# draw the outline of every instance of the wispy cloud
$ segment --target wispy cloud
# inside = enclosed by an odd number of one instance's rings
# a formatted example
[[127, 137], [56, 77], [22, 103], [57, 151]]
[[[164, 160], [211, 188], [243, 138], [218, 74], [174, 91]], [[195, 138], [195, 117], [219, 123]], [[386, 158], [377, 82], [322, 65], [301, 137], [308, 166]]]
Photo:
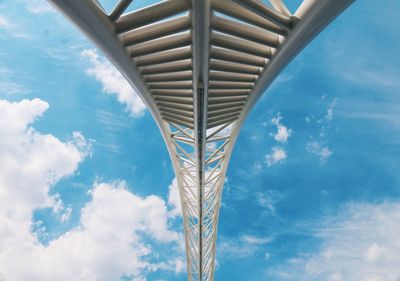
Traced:
[[7, 95], [26, 94], [31, 92], [32, 91], [22, 84], [13, 81], [18, 80], [14, 78], [18, 75], [16, 75], [9, 69], [5, 68], [0, 65], [0, 93]]
[[303, 253], [295, 258], [288, 260], [286, 264], [269, 270], [269, 275], [285, 280], [314, 281], [320, 280], [339, 281], [357, 280], [368, 281], [398, 281], [400, 277], [400, 269], [398, 265], [400, 261], [400, 239], [398, 233], [400, 233], [400, 203], [388, 202], [379, 204], [355, 203], [345, 206], [338, 215], [331, 217], [325, 217], [317, 229], [319, 229], [315, 234], [316, 239], [320, 239], [322, 243], [316, 252]]
[[58, 46], [44, 46], [40, 51], [42, 52], [38, 55], [47, 60], [49, 59], [54, 61], [54, 64], [58, 65], [62, 65], [63, 67], [71, 65], [73, 66], [77, 66], [81, 67], [80, 60], [81, 62], [81, 56], [77, 55], [89, 45], [85, 42], [80, 42], [81, 38], [77, 36], [77, 38], [70, 36], [71, 40], [77, 43], [70, 43], [66, 45], [61, 48]]
[[0, 29], [7, 31], [7, 34], [14, 37], [19, 38], [28, 39], [32, 37], [29, 34], [25, 33], [20, 30], [19, 26], [13, 23], [7, 18], [3, 15], [0, 15]]
[[[306, 150], [310, 153], [316, 155], [319, 159], [321, 163], [326, 163], [329, 158], [333, 153], [328, 146], [329, 140], [329, 135], [331, 127], [332, 122], [334, 118], [334, 114], [335, 108], [337, 104], [337, 98], [333, 98], [330, 102], [326, 95], [322, 95], [318, 102], [318, 106], [317, 111], [306, 117], [305, 120], [307, 124], [315, 126], [319, 129], [317, 134], [310, 134], [309, 140], [306, 144]], [[322, 107], [324, 111], [318, 111]]]
[[86, 71], [88, 75], [93, 77], [102, 84], [103, 91], [108, 94], [115, 95], [120, 103], [124, 104], [127, 108], [130, 114], [134, 117], [140, 117], [144, 114], [146, 107], [143, 102], [139, 96], [120, 73], [113, 65], [104, 58], [102, 58], [98, 55], [97, 50], [89, 49], [85, 50], [81, 53], [82, 57], [83, 57], [89, 60], [90, 64]]
[[129, 125], [125, 119], [118, 115], [106, 110], [101, 109], [97, 109], [95, 113], [97, 118], [101, 123], [104, 127], [107, 132], [111, 133], [120, 131], [125, 129], [129, 127]]
[[64, 222], [68, 221], [72, 213], [72, 209], [69, 205], [67, 208], [64, 204], [64, 203], [61, 198], [60, 194], [56, 193], [58, 194], [53, 195], [52, 197], [55, 203], [54, 204], [52, 208], [53, 214], [54, 214], [58, 217], [61, 222]]
[[[386, 56], [384, 52], [377, 53], [375, 49], [379, 46], [378, 42], [371, 42], [362, 44], [362, 46], [354, 46], [354, 44], [348, 44], [353, 40], [341, 40], [333, 44], [329, 43], [329, 49], [335, 48], [335, 52], [328, 51], [326, 54], [329, 61], [327, 65], [335, 75], [346, 81], [353, 83], [364, 88], [374, 89], [378, 89], [381, 91], [387, 91], [400, 90], [400, 82], [398, 78], [400, 75], [400, 71], [398, 67], [398, 58], [391, 58]], [[351, 60], [345, 61], [336, 58], [343, 57], [347, 57], [351, 55]], [[358, 42], [368, 42], [369, 40], [365, 38], [361, 38]], [[390, 38], [389, 34], [385, 35]]]
[[337, 98], [334, 98], [332, 102], [328, 105], [325, 117], [329, 125], [329, 127], [333, 119], [334, 114], [334, 110], [337, 102]]
[[257, 202], [259, 206], [268, 211], [270, 214], [275, 215], [276, 213], [276, 209], [275, 204], [281, 200], [283, 195], [279, 192], [275, 190], [266, 190], [268, 191], [261, 192], [257, 194]]
[[266, 249], [266, 245], [274, 239], [270, 238], [272, 237], [258, 236], [247, 234], [243, 234], [236, 238], [231, 238], [221, 237], [218, 250], [221, 256], [225, 257], [229, 259], [240, 259], [247, 258], [253, 256], [257, 254], [261, 254], [265, 257]]
[[9, 20], [5, 17], [1, 15], [0, 16], [0, 28], [4, 29], [8, 29], [8, 30], [12, 28], [13, 26]]
[[[337, 25], [337, 36], [340, 36], [340, 40], [332, 40], [331, 36], [326, 36], [323, 46], [317, 49], [318, 53], [318, 61], [323, 62], [329, 72], [340, 88], [342, 82], [349, 82], [359, 88], [370, 91], [374, 90], [387, 93], [400, 90], [400, 82], [398, 78], [400, 74], [398, 50], [398, 17], [397, 13], [399, 5], [397, 0], [387, 0], [379, 9], [379, 13], [376, 12], [376, 7], [368, 3], [356, 4], [351, 7], [355, 14], [362, 14], [362, 17], [358, 17], [350, 24], [345, 25], [343, 24]], [[383, 47], [382, 51], [377, 51]], [[362, 91], [359, 96], [363, 96]], [[385, 21], [381, 20], [384, 16]], [[384, 46], [381, 42], [385, 42]]]
[[50, 13], [55, 12], [55, 10], [47, 1], [37, 0], [22, 0], [22, 2], [24, 2], [26, 8], [30, 13], [37, 14]]
[[101, 145], [103, 146], [103, 147], [109, 151], [116, 154], [121, 154], [121, 146], [117, 144], [111, 143], [106, 143]]
[[332, 151], [326, 146], [322, 146], [321, 144], [316, 141], [309, 141], [306, 146], [307, 151], [314, 154], [318, 156], [321, 163], [325, 163], [330, 156], [332, 155]]
[[15, 83], [6, 79], [5, 80], [3, 76], [1, 79], [0, 77], [0, 92], [3, 94], [8, 95], [27, 94], [31, 92], [32, 91], [25, 86], [21, 84]]

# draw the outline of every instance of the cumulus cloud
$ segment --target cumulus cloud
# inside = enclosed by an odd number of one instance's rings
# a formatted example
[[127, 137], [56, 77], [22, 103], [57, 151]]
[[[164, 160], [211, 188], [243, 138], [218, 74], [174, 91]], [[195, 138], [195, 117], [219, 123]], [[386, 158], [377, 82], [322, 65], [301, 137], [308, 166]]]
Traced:
[[[158, 241], [165, 243], [175, 241], [178, 235], [167, 228], [167, 209], [164, 201], [155, 195], [142, 198], [129, 192], [123, 182], [114, 183], [100, 183], [95, 185], [91, 192], [92, 200], [81, 210], [81, 222], [80, 226], [67, 232], [58, 238], [50, 242], [48, 246], [43, 246], [37, 243], [33, 234], [26, 230], [20, 235], [20, 239], [9, 237], [7, 243], [2, 244], [0, 256], [2, 275], [8, 280], [94, 280], [98, 281], [119, 280], [123, 275], [130, 276], [140, 276], [145, 271], [154, 271], [160, 268], [165, 269], [165, 265], [145, 261], [144, 257], [150, 254], [151, 248], [142, 242], [140, 233], [144, 232], [149, 234]], [[171, 267], [171, 272], [176, 270], [175, 262]]]
[[292, 132], [292, 130], [282, 124], [281, 119], [282, 121], [282, 116], [278, 113], [276, 117], [272, 118], [271, 123], [276, 126], [277, 132], [274, 134], [273, 135], [274, 139], [278, 142], [283, 143], [287, 142], [287, 141], [290, 136]]
[[169, 187], [168, 200], [168, 204], [171, 208], [171, 210], [169, 212], [169, 216], [172, 217], [182, 216], [181, 201], [180, 203], [179, 189], [178, 185], [177, 180], [175, 177]]
[[[265, 127], [271, 124], [276, 127], [276, 133], [270, 133], [269, 135], [273, 137], [277, 145], [277, 146], [272, 147], [270, 153], [265, 156], [264, 162], [270, 167], [279, 163], [280, 163], [287, 158], [287, 154], [284, 148], [284, 145], [288, 140], [292, 132], [292, 130], [282, 124], [282, 115], [278, 112], [275, 117], [274, 117], [268, 122], [264, 122], [263, 125]], [[262, 168], [261, 164], [256, 162], [253, 167], [255, 173], [259, 173]]]
[[299, 257], [289, 260], [286, 265], [271, 271], [271, 275], [278, 276], [283, 280], [315, 281], [319, 280], [340, 281], [399, 281], [400, 277], [400, 203], [388, 202], [379, 204], [350, 204], [335, 217], [324, 218], [324, 223], [318, 227], [319, 231], [315, 235], [323, 242], [316, 253], [303, 254]]
[[332, 154], [332, 153], [327, 146], [323, 146], [319, 143], [315, 141], [311, 141], [307, 143], [306, 147], [308, 152], [310, 152], [318, 156], [320, 161], [324, 164], [327, 160]]
[[273, 165], [277, 164], [281, 162], [285, 159], [287, 158], [287, 153], [280, 147], [274, 147], [271, 149], [271, 153], [266, 155], [265, 160], [268, 166], [269, 167]]
[[89, 60], [90, 65], [86, 72], [89, 76], [93, 77], [102, 84], [104, 93], [115, 95], [120, 103], [124, 104], [127, 108], [130, 114], [134, 117], [140, 117], [144, 114], [146, 107], [145, 105], [137, 93], [115, 67], [108, 61], [106, 59], [99, 56], [96, 50], [92, 49], [82, 51], [81, 56]]
[[[64, 143], [51, 135], [41, 134], [29, 125], [50, 107], [47, 103], [39, 99], [32, 100], [23, 100], [19, 102], [10, 102], [0, 99], [0, 160], [0, 186], [2, 190], [0, 194], [2, 210], [12, 209], [16, 217], [29, 215], [32, 209], [51, 205], [53, 200], [48, 197], [47, 193], [50, 186], [63, 177], [72, 174], [76, 169], [79, 162], [90, 152], [82, 135], [77, 132], [69, 142]], [[14, 205], [20, 205], [20, 208], [13, 208]]]
[[144, 258], [151, 254], [151, 247], [142, 241], [143, 235], [151, 237], [160, 243], [172, 243], [178, 240], [178, 234], [168, 228], [168, 213], [165, 201], [156, 196], [140, 197], [128, 191], [125, 182], [96, 183], [90, 192], [91, 198], [81, 211], [80, 225], [66, 232], [46, 245], [41, 244], [38, 239], [38, 235], [46, 230], [38, 224], [38, 231], [34, 231], [35, 224], [32, 220], [33, 211], [40, 208], [51, 208], [55, 213], [60, 214], [60, 221], [67, 220], [71, 211], [70, 207], [64, 205], [59, 195], [49, 196], [49, 189], [61, 179], [76, 172], [79, 164], [90, 152], [87, 142], [80, 133], [75, 132], [69, 141], [63, 142], [50, 134], [41, 134], [30, 125], [47, 110], [49, 105], [41, 100], [35, 99], [16, 102], [0, 101], [0, 191], [0, 280], [27, 281], [65, 280], [72, 281], [86, 281], [119, 280], [123, 275], [131, 278], [144, 276], [146, 272], [161, 270], [179, 271], [181, 267], [177, 260], [169, 263], [151, 263]]

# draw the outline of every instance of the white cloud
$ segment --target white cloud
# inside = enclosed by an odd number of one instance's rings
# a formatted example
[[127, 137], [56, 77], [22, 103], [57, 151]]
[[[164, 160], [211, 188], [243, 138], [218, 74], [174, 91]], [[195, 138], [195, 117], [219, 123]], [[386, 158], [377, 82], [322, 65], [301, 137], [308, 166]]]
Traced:
[[382, 247], [378, 244], [377, 243], [373, 243], [368, 249], [366, 253], [366, 260], [369, 262], [374, 262], [378, 260], [386, 254], [386, 249]]
[[[170, 231], [167, 226], [167, 212], [165, 203], [160, 197], [152, 196], [141, 198], [129, 192], [123, 182], [109, 184], [103, 183], [96, 184], [91, 192], [92, 200], [81, 210], [81, 225], [67, 232], [58, 238], [50, 242], [48, 246], [43, 246], [37, 243], [34, 236], [26, 230], [22, 233], [25, 240], [21, 240], [13, 237], [8, 237], [7, 244], [2, 245], [0, 256], [0, 269], [7, 280], [94, 280], [98, 281], [118, 280], [123, 275], [138, 276], [147, 270], [154, 271], [158, 269], [158, 264], [153, 264], [144, 260], [144, 257], [151, 253], [151, 248], [141, 242], [140, 233], [144, 232], [149, 234], [158, 241], [165, 243], [175, 241], [178, 237], [177, 233]], [[177, 266], [173, 263], [170, 270], [175, 271]], [[160, 267], [165, 270], [165, 265]]]
[[[277, 130], [275, 134], [270, 134], [270, 136], [274, 137], [275, 141], [280, 145], [282, 145], [287, 142], [292, 132], [292, 130], [283, 125], [281, 121], [283, 116], [278, 112], [275, 117], [271, 118], [270, 124], [274, 125]], [[271, 152], [265, 156], [265, 160], [264, 161], [267, 165], [269, 167], [280, 163], [287, 158], [287, 154], [282, 146], [275, 146], [271, 148]], [[259, 173], [262, 168], [260, 164], [254, 164], [254, 169], [255, 173]], [[264, 127], [269, 124], [266, 122], [262, 124]]]
[[[25, 94], [30, 92], [32, 91], [20, 83], [16, 83], [17, 78], [15, 80], [16, 75], [10, 70], [0, 65], [0, 93], [6, 95]], [[1, 15], [0, 17], [0, 29], [1, 27]]]
[[271, 242], [272, 239], [269, 237], [262, 237], [251, 235], [243, 235], [242, 237], [241, 235], [241, 240], [247, 244], [250, 245], [263, 245], [267, 243]]
[[[77, 139], [73, 136], [70, 142], [64, 143], [53, 136], [41, 134], [29, 126], [35, 119], [43, 114], [49, 106], [46, 102], [38, 99], [32, 100], [23, 100], [19, 102], [9, 102], [4, 100], [0, 100], [0, 152], [0, 168], [1, 174], [0, 178], [1, 196], [3, 210], [10, 208], [15, 215], [22, 216], [29, 215], [29, 210], [51, 204], [52, 200], [47, 196], [49, 186], [65, 176], [72, 174], [76, 169], [78, 164], [88, 152], [82, 141], [84, 141], [80, 135], [79, 139], [80, 147], [76, 146]], [[12, 208], [13, 204], [21, 204], [20, 209]]]
[[282, 196], [278, 191], [274, 190], [268, 190], [262, 193], [257, 193], [257, 201], [260, 206], [265, 209], [271, 214], [274, 215], [276, 212], [275, 203], [276, 203], [281, 200]]
[[336, 107], [337, 99], [336, 97], [329, 105], [327, 109], [327, 112], [325, 117], [328, 122], [330, 123], [332, 121], [334, 114], [334, 108]]
[[269, 237], [263, 237], [251, 235], [245, 234], [247, 235], [242, 235], [237, 238], [232, 239], [221, 237], [218, 247], [218, 251], [219, 255], [232, 259], [239, 259], [254, 256], [256, 253], [263, 252], [265, 256], [265, 246], [273, 240]]
[[24, 3], [27, 10], [32, 13], [35, 14], [51, 13], [55, 11], [52, 7], [47, 1], [39, 0], [23, 0]]
[[277, 142], [286, 143], [292, 132], [292, 131], [293, 130], [289, 129], [281, 123], [282, 118], [280, 114], [278, 113], [276, 117], [272, 118], [271, 123], [276, 126], [277, 130], [276, 134], [273, 135], [274, 138]]
[[20, 28], [16, 25], [14, 24], [4, 16], [0, 15], [0, 29], [7, 31], [8, 35], [10, 35], [14, 37], [19, 38], [29, 39], [30, 37], [30, 35], [22, 32], [20, 32]]
[[273, 214], [275, 213], [275, 209], [273, 201], [271, 197], [266, 195], [262, 193], [258, 195], [258, 201], [260, 205], [261, 206], [267, 209]]
[[[219, 132], [215, 134], [215, 137], [220, 136], [225, 136], [230, 135], [231, 131], [232, 131], [233, 123], [225, 127], [224, 128], [225, 125], [221, 125], [213, 128], [207, 129], [207, 136], [208, 136], [214, 133], [219, 130]], [[221, 127], [224, 127], [222, 130], [219, 129], [223, 128]]]
[[71, 216], [72, 212], [72, 208], [70, 207], [66, 207], [68, 208], [65, 208], [61, 215], [60, 220], [62, 222], [68, 221]]
[[90, 64], [89, 68], [86, 71], [88, 75], [93, 77], [102, 84], [104, 92], [108, 94], [116, 95], [118, 101], [126, 106], [130, 114], [135, 117], [142, 117], [146, 109], [145, 105], [139, 96], [126, 80], [114, 66], [108, 61], [104, 58], [101, 58], [98, 54], [96, 50], [88, 49], [81, 52], [81, 56], [89, 60]]
[[316, 253], [308, 254], [303, 254], [298, 258], [293, 259], [283, 266], [271, 271], [271, 275], [281, 276], [282, 280], [317, 281], [315, 280], [345, 281], [400, 281], [400, 203], [387, 203], [376, 204], [350, 204], [335, 217], [324, 218], [322, 225], [315, 227], [319, 230], [315, 236], [323, 241]]
[[270, 253], [266, 252], [265, 252], [264, 256], [265, 260], [269, 260], [270, 258]]
[[70, 217], [72, 213], [72, 208], [70, 207], [65, 207], [63, 202], [60, 196], [60, 194], [55, 194], [55, 195], [51, 197], [54, 199], [54, 203], [52, 208], [53, 214], [59, 216], [59, 220], [62, 222], [66, 222]]
[[280, 147], [274, 147], [271, 149], [271, 153], [266, 155], [265, 160], [265, 161], [269, 167], [273, 165], [277, 164], [281, 162], [285, 159], [287, 158], [287, 153]]
[[169, 216], [171, 217], [182, 216], [181, 202], [180, 200], [178, 183], [176, 178], [174, 178], [170, 186], [169, 185], [168, 201], [168, 205], [172, 207], [172, 208], [169, 212]]
[[284, 126], [280, 125], [277, 128], [278, 130], [274, 137], [276, 141], [281, 142], [286, 142], [289, 136], [290, 136], [291, 130]]
[[179, 259], [175, 261], [175, 273], [177, 274], [185, 271], [186, 267], [186, 265], [185, 261]]
[[263, 166], [262, 163], [258, 162], [260, 161], [255, 161], [253, 164], [253, 171], [255, 174], [259, 174], [262, 170]]
[[0, 79], [0, 87], [2, 95], [3, 93], [7, 95], [26, 94], [31, 92], [32, 91], [23, 85], [13, 82], [9, 81], [3, 77], [1, 78]]
[[207, 151], [212, 152], [214, 152], [217, 148], [217, 143], [215, 142], [208, 142], [206, 145], [206, 147]]
[[311, 153], [316, 155], [319, 159], [322, 164], [326, 162], [333, 153], [328, 147], [329, 137], [331, 126], [334, 116], [334, 110], [336, 106], [337, 102], [337, 98], [333, 98], [330, 102], [326, 95], [322, 95], [318, 101], [323, 105], [319, 107], [324, 109], [309, 116], [305, 118], [306, 123], [310, 125], [318, 126], [319, 130], [318, 134], [311, 134], [309, 140], [306, 145], [306, 150]]
[[315, 141], [311, 141], [307, 143], [306, 147], [309, 152], [314, 154], [317, 155], [322, 163], [325, 163], [327, 160], [332, 154], [332, 153], [327, 146], [323, 146], [317, 142]]
[[[38, 133], [30, 124], [45, 112], [49, 106], [46, 102], [38, 99], [16, 102], [0, 101], [0, 197], [0, 280], [27, 281], [65, 280], [72, 281], [87, 281], [118, 280], [122, 275], [135, 277], [160, 269], [174, 271], [181, 270], [175, 261], [171, 263], [151, 263], [144, 258], [152, 252], [150, 246], [141, 241], [142, 234], [148, 235], [161, 243], [170, 243], [178, 240], [178, 234], [168, 228], [168, 213], [165, 201], [156, 196], [140, 197], [129, 192], [123, 182], [95, 184], [91, 192], [91, 199], [81, 211], [80, 225], [68, 231], [45, 245], [40, 244], [37, 235], [46, 231], [38, 222], [32, 223], [33, 210], [49, 207], [60, 216], [60, 221], [67, 220], [72, 210], [69, 206], [65, 206], [58, 195], [50, 196], [49, 189], [59, 180], [74, 173], [77, 169], [78, 165], [90, 151], [86, 141], [80, 133], [74, 133], [69, 142], [63, 142], [51, 135]], [[38, 225], [38, 230], [33, 232], [34, 224]]]
[[0, 28], [7, 29], [11, 29], [12, 27], [12, 25], [8, 19], [1, 15], [0, 16]]
[[[386, 6], [382, 6], [379, 14], [374, 12], [373, 7], [364, 11], [365, 13], [369, 14], [368, 19], [369, 26], [364, 26], [364, 30], [358, 32], [356, 36], [353, 32], [343, 32], [341, 41], [326, 43], [324, 50], [320, 49], [318, 52], [321, 61], [325, 61], [324, 65], [328, 67], [327, 71], [342, 81], [348, 81], [353, 84], [357, 84], [369, 90], [376, 89], [381, 93], [385, 91], [389, 93], [396, 93], [400, 88], [400, 84], [398, 78], [400, 74], [397, 57], [398, 47], [396, 39], [398, 20], [396, 9], [393, 9], [393, 4], [398, 5], [398, 1], [385, 2]], [[387, 20], [385, 34], [388, 38], [385, 51], [377, 54], [375, 49], [379, 47], [379, 35], [370, 33], [370, 27], [383, 28], [381, 18], [383, 14]], [[356, 47], [354, 42], [366, 42], [362, 46]]]

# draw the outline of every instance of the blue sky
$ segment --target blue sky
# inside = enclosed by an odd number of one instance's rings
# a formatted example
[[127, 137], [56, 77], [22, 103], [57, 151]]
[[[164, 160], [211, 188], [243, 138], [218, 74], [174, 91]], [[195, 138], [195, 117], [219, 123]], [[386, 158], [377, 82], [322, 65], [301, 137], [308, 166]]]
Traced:
[[[118, 73], [79, 31], [43, 1], [2, 0], [0, 7], [0, 281], [47, 280], [134, 280], [186, 280], [181, 221], [173, 172], [167, 151], [157, 127], [143, 104]], [[364, 0], [355, 3], [313, 41], [280, 75], [251, 112], [240, 133], [228, 170], [219, 222], [216, 280], [398, 281], [400, 277], [400, 95], [400, 18], [397, 13], [400, 3], [395, 0], [380, 1]], [[134, 1], [138, 7], [146, 2]]]

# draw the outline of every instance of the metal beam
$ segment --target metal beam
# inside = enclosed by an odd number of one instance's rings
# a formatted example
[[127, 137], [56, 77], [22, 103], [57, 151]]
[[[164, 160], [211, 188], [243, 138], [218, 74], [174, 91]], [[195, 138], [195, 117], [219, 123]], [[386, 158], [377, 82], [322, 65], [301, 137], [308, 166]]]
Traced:
[[148, 25], [152, 23], [180, 13], [186, 11], [190, 9], [191, 5], [190, 1], [186, 0], [165, 0], [148, 7], [126, 14], [120, 17], [116, 22], [115, 29], [117, 34], [125, 32], [141, 27]]
[[194, 121], [195, 149], [197, 157], [197, 165], [196, 169], [197, 179], [198, 212], [197, 225], [198, 236], [197, 276], [197, 280], [209, 280], [206, 271], [206, 276], [204, 276], [203, 260], [204, 256], [203, 245], [203, 204], [205, 177], [205, 158], [206, 138], [208, 87], [209, 37], [210, 5], [208, 0], [199, 1], [193, 0], [193, 78], [194, 108]]
[[109, 19], [112, 21], [116, 21], [124, 12], [132, 2], [134, 0], [120, 0], [117, 5], [116, 5], [112, 11], [109, 16]]

